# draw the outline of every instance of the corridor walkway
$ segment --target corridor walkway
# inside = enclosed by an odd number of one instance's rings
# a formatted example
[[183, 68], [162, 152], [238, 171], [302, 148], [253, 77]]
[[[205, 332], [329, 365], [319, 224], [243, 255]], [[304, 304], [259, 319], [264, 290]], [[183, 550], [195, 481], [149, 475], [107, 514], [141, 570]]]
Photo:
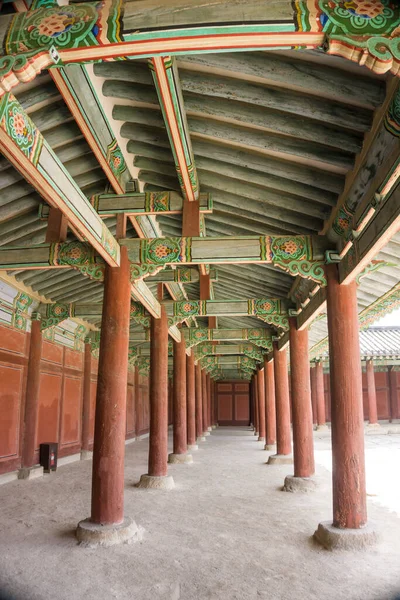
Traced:
[[[301, 600], [305, 599], [344, 600], [388, 600], [400, 595], [400, 517], [369, 499], [369, 517], [378, 524], [383, 542], [375, 548], [357, 554], [328, 552], [315, 545], [310, 538], [319, 521], [329, 519], [332, 513], [329, 470], [319, 464], [319, 457], [327, 456], [327, 439], [320, 436], [316, 440], [317, 474], [322, 485], [316, 494], [299, 496], [281, 492], [280, 488], [291, 467], [265, 465], [268, 454], [247, 429], [221, 428], [213, 433], [194, 455], [194, 465], [174, 465], [169, 469], [175, 480], [176, 489], [169, 492], [139, 490], [132, 486], [146, 470], [147, 440], [136, 442], [126, 447], [125, 514], [134, 518], [143, 529], [143, 540], [135, 544], [96, 549], [86, 549], [76, 545], [74, 533], [77, 522], [90, 514], [91, 461], [80, 462], [61, 467], [57, 473], [35, 481], [17, 481], [0, 487], [0, 588], [12, 589], [12, 599], [37, 600], [221, 600]], [[400, 435], [367, 437], [368, 459], [382, 448], [399, 447]], [[393, 478], [398, 476], [398, 469], [391, 472]]]

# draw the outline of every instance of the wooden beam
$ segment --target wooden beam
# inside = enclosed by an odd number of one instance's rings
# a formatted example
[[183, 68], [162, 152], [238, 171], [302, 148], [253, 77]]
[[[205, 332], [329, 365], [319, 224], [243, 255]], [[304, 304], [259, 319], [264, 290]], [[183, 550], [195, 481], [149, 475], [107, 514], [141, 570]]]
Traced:
[[86, 197], [72, 178], [17, 100], [10, 94], [5, 94], [0, 100], [0, 150], [3, 154], [33, 187], [48, 203], [52, 207], [59, 209], [67, 219], [70, 226], [86, 239], [90, 244], [110, 266], [118, 266], [120, 254], [118, 243], [101, 219], [87, 201]]
[[[167, 191], [163, 192], [131, 192], [123, 194], [99, 194], [94, 196], [90, 199], [90, 203], [101, 217], [107, 217], [122, 214], [138, 216], [181, 214], [183, 210], [183, 199], [179, 194], [173, 191]], [[212, 199], [209, 193], [200, 194], [199, 201], [199, 212], [208, 214], [212, 212]], [[49, 207], [44, 204], [40, 206], [39, 212], [41, 219], [47, 219], [49, 214]]]
[[316, 236], [248, 236], [234, 237], [230, 236], [221, 238], [195, 238], [191, 237], [179, 238], [160, 238], [143, 240], [131, 239], [121, 240], [121, 245], [127, 246], [129, 258], [132, 264], [132, 270], [137, 278], [141, 278], [162, 269], [167, 265], [178, 264], [203, 264], [211, 263], [215, 264], [234, 263], [263, 263], [272, 265], [280, 268], [292, 275], [298, 275], [314, 281], [320, 284], [326, 283], [323, 269], [324, 255], [330, 244], [326, 239]]
[[43, 270], [72, 268], [77, 270], [88, 277], [97, 281], [103, 281], [104, 277], [104, 261], [101, 257], [97, 256], [93, 248], [88, 244], [81, 242], [66, 242], [62, 243], [46, 243], [29, 247], [27, 246], [12, 246], [0, 247], [0, 270], [9, 270], [22, 269], [24, 270], [35, 269]]
[[249, 341], [251, 344], [265, 348], [272, 347], [272, 330], [267, 328], [251, 329], [219, 329], [197, 328], [182, 329], [186, 344], [189, 347], [195, 346], [204, 342], [217, 341], [221, 342], [226, 341]]
[[120, 194], [125, 192], [130, 176], [125, 160], [112, 129], [94, 89], [85, 65], [69, 65], [68, 68], [50, 69], [49, 72], [58, 89], [109, 181], [116, 193]]
[[391, 184], [390, 175], [393, 168], [393, 163], [399, 162], [399, 153], [398, 138], [400, 127], [400, 122], [397, 116], [397, 108], [400, 97], [399, 81], [394, 79], [388, 84], [388, 92], [384, 103], [376, 112], [370, 131], [366, 134], [362, 150], [357, 157], [354, 168], [347, 176], [344, 189], [340, 195], [335, 208], [324, 226], [322, 233], [328, 233], [333, 237], [344, 237], [351, 231], [352, 217], [368, 193], [374, 194], [382, 182]]
[[256, 370], [257, 366], [257, 361], [246, 356], [206, 356], [198, 359], [202, 367], [206, 369], [206, 370], [215, 368], [216, 367], [230, 366], [234, 365], [239, 369], [250, 371]]
[[198, 359], [205, 356], [214, 355], [220, 356], [237, 355], [243, 355], [253, 359], [259, 362], [263, 360], [264, 353], [251, 344], [242, 344], [238, 345], [222, 344], [215, 345], [204, 343], [197, 346], [195, 350], [195, 358]]
[[174, 158], [176, 170], [184, 198], [191, 202], [199, 199], [199, 183], [196, 170], [184, 105], [178, 72], [173, 57], [154, 57], [149, 62], [165, 124]]
[[[291, 47], [320, 48], [325, 44], [328, 53], [338, 55], [368, 67], [377, 73], [392, 72], [398, 76], [400, 70], [400, 58], [387, 40], [391, 40], [397, 23], [398, 7], [394, 9], [396, 16], [381, 23], [379, 14], [371, 19], [371, 29], [376, 33], [362, 36], [348, 17], [342, 27], [333, 18], [334, 7], [299, 1], [293, 6], [291, 1], [273, 2], [240, 0], [233, 6], [231, 2], [219, 1], [209, 12], [204, 10], [204, 5], [193, 6], [193, 2], [180, 2], [178, 8], [169, 2], [159, 6], [149, 2], [125, 2], [124, 7], [124, 33], [121, 21], [122, 12], [119, 0], [108, 0], [102, 3], [69, 4], [69, 11], [79, 23], [85, 23], [84, 29], [70, 29], [67, 45], [64, 36], [53, 37], [48, 44], [41, 45], [35, 32], [42, 19], [49, 14], [47, 6], [15, 15], [2, 15], [0, 19], [0, 43], [9, 57], [3, 57], [1, 89], [4, 93], [19, 83], [32, 80], [44, 69], [55, 64], [63, 65], [127, 57], [135, 58], [166, 57], [181, 54], [277, 49], [286, 49]], [[62, 7], [51, 7], [57, 17]], [[380, 43], [385, 43], [385, 52], [380, 52]], [[103, 24], [97, 29], [93, 27], [96, 22]], [[348, 16], [353, 16], [348, 7]]]
[[[400, 188], [397, 187], [393, 193], [387, 195], [379, 202], [380, 199], [374, 199], [370, 206], [370, 210], [366, 209], [364, 214], [371, 212], [372, 217], [366, 226], [359, 235], [352, 235], [351, 247], [339, 264], [339, 275], [341, 283], [347, 284], [354, 280], [363, 270], [376, 256], [379, 252], [400, 229]], [[359, 215], [359, 222], [363, 224], [363, 214]]]
[[263, 299], [235, 300], [219, 300], [197, 301], [188, 300], [183, 302], [165, 302], [166, 311], [168, 316], [168, 321], [170, 325], [180, 323], [189, 317], [197, 317], [204, 316], [208, 317], [229, 316], [255, 316], [261, 320], [278, 329], [287, 329], [288, 325], [288, 301], [275, 298], [265, 298]]

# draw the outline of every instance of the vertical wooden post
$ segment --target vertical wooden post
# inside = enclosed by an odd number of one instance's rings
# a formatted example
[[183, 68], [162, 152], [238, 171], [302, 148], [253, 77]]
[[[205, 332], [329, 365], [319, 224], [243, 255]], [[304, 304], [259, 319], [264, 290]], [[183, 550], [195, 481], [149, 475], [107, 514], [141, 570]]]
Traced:
[[208, 404], [209, 412], [208, 410], [209, 420], [209, 426], [210, 430], [211, 430], [215, 428], [213, 415], [214, 413], [213, 402], [214, 404], [213, 389], [211, 377], [208, 373], [207, 375], [207, 386], [208, 400], [209, 400]]
[[275, 387], [276, 409], [277, 454], [269, 456], [268, 464], [292, 464], [291, 447], [290, 412], [289, 386], [288, 377], [287, 354], [286, 349], [279, 350], [276, 341], [273, 345], [274, 363]]
[[108, 544], [124, 541], [137, 533], [136, 524], [129, 519], [124, 519], [124, 466], [126, 419], [126, 406], [128, 375], [128, 358], [130, 311], [130, 270], [126, 248], [121, 248], [120, 267], [114, 269], [106, 264], [105, 273], [98, 378], [96, 402], [94, 441], [93, 453], [91, 518], [78, 523], [77, 536], [80, 542], [92, 542]]
[[85, 340], [84, 353], [84, 362], [83, 385], [83, 395], [82, 418], [82, 443], [81, 458], [83, 459], [90, 458], [92, 454], [90, 451], [90, 416], [91, 394], [91, 381], [92, 359], [92, 352], [90, 339]]
[[188, 450], [196, 450], [199, 448], [196, 444], [196, 418], [195, 383], [195, 371], [194, 354], [192, 350], [190, 356], [186, 356], [186, 372], [187, 394], [187, 438]]
[[39, 406], [40, 372], [42, 349], [42, 337], [40, 317], [37, 313], [32, 315], [27, 376], [26, 392], [24, 416], [24, 432], [22, 454], [22, 469], [20, 469], [18, 476], [22, 479], [30, 478], [36, 474], [42, 474], [43, 469], [31, 469], [37, 462], [35, 454], [37, 429]]
[[265, 355], [264, 360], [265, 395], [266, 430], [266, 437], [265, 450], [272, 450], [276, 442], [276, 420], [275, 397], [274, 365], [273, 359], [268, 361]]
[[313, 440], [313, 432], [310, 377], [308, 350], [308, 329], [298, 330], [296, 318], [289, 318], [290, 360], [291, 390], [292, 408], [294, 476], [285, 478], [284, 490], [292, 492], [301, 491], [308, 491], [315, 488], [315, 481], [310, 479], [315, 471]]
[[313, 425], [315, 429], [317, 426], [317, 393], [316, 370], [316, 366], [314, 363], [310, 368], [310, 372], [311, 394], [312, 409], [313, 421]]
[[254, 434], [258, 439], [259, 435], [259, 411], [258, 396], [258, 392], [257, 375], [253, 375], [252, 378], [253, 393], [254, 397], [255, 417], [255, 429]]
[[193, 462], [192, 456], [187, 453], [187, 394], [186, 371], [186, 346], [183, 336], [181, 342], [173, 341], [173, 377], [174, 381], [173, 388], [173, 453], [168, 456], [168, 463], [180, 464]]
[[45, 241], [46, 243], [50, 243], [65, 242], [67, 238], [68, 228], [68, 221], [64, 214], [58, 209], [54, 207], [50, 207], [49, 215], [47, 222], [47, 227]]
[[389, 399], [390, 403], [390, 423], [395, 419], [400, 417], [399, 406], [399, 397], [397, 385], [397, 372], [395, 371], [393, 366], [388, 368]]
[[259, 434], [258, 441], [265, 442], [266, 429], [265, 412], [265, 388], [264, 373], [264, 369], [258, 369], [256, 376], [256, 380], [258, 395], [259, 421]]
[[203, 436], [209, 436], [210, 434], [209, 430], [208, 417], [208, 405], [209, 399], [208, 399], [206, 374], [205, 370], [201, 370], [202, 392], [202, 416], [203, 432]]
[[[332, 436], [333, 484], [333, 529], [363, 529], [367, 522], [365, 474], [362, 384], [357, 303], [357, 285], [355, 281], [347, 285], [340, 285], [337, 264], [326, 265], [327, 289], [327, 311], [328, 321], [332, 410], [331, 421]], [[319, 524], [316, 536], [321, 543], [328, 545], [323, 535], [327, 532], [331, 535], [331, 525]], [[356, 539], [363, 539], [359, 534]], [[335, 536], [340, 535], [335, 530]]]
[[253, 378], [251, 378], [249, 386], [250, 406], [250, 425], [252, 428], [254, 432], [255, 429], [255, 414], [254, 397], [253, 382]]
[[317, 421], [318, 425], [317, 428], [319, 431], [324, 430], [328, 430], [326, 423], [325, 397], [324, 380], [323, 365], [322, 361], [318, 361], [316, 365], [315, 370], [316, 390], [317, 412]]
[[168, 344], [168, 321], [165, 307], [161, 306], [161, 318], [150, 317], [150, 429], [149, 442], [148, 473], [142, 476], [137, 486], [141, 488], [170, 489], [174, 486], [173, 477], [168, 475]]
[[369, 425], [375, 428], [379, 427], [378, 418], [377, 406], [376, 387], [374, 371], [374, 367], [372, 359], [366, 361], [367, 389], [368, 387], [368, 401], [369, 421]]
[[199, 362], [195, 367], [195, 402], [196, 424], [196, 430], [197, 442], [201, 441], [205, 441], [206, 438], [203, 435], [203, 425], [202, 392], [202, 380], [201, 367]]

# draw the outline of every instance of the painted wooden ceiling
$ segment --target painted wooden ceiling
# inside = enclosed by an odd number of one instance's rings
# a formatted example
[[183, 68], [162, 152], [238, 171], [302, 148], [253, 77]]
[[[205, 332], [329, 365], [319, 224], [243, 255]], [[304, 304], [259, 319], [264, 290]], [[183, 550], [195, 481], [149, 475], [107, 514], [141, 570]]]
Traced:
[[[320, 232], [335, 206], [372, 122], [374, 111], [384, 103], [387, 80], [360, 67], [317, 51], [283, 51], [192, 55], [178, 57], [177, 63], [201, 191], [212, 193], [214, 209], [205, 219], [207, 236], [297, 234], [315, 234]], [[142, 190], [180, 190], [170, 146], [153, 81], [147, 63], [143, 61], [120, 61], [94, 64], [94, 77], [101, 78], [103, 94], [113, 103], [113, 115], [120, 134], [126, 141]], [[71, 175], [88, 198], [107, 189], [106, 177], [50, 77], [45, 74], [13, 91]], [[44, 242], [47, 223], [37, 214], [42, 199], [3, 157], [0, 161], [0, 245], [30, 245]], [[218, 281], [213, 284], [214, 298], [290, 297], [294, 278], [270, 265], [218, 265]], [[60, 302], [102, 302], [102, 284], [91, 281], [72, 270], [54, 271], [14, 271], [9, 274], [47, 300]], [[396, 235], [376, 258], [383, 263], [360, 280], [358, 299], [361, 312], [400, 280], [400, 235]], [[181, 215], [156, 216], [162, 235], [182, 236]], [[252, 317], [219, 317], [218, 327], [268, 327], [264, 323]], [[315, 345], [327, 336], [326, 321], [322, 316], [311, 326], [310, 345]], [[185, 292], [190, 299], [199, 299], [199, 283], [185, 285]], [[115, 235], [116, 219], [106, 218], [107, 227]], [[129, 225], [127, 237], [137, 237], [134, 228]], [[197, 325], [206, 327], [207, 319], [197, 318]], [[157, 284], [146, 281], [154, 294]]]

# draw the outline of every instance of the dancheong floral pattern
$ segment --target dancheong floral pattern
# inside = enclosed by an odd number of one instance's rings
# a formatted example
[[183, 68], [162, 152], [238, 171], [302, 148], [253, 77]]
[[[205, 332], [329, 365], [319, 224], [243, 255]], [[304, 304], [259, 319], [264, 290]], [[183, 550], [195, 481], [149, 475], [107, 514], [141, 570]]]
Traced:
[[114, 139], [107, 148], [106, 160], [110, 167], [117, 180], [120, 181], [122, 175], [127, 169], [125, 161], [120, 148], [116, 140]]
[[43, 143], [43, 138], [33, 123], [12, 94], [5, 94], [0, 101], [0, 125], [7, 133], [27, 158], [35, 165], [37, 164]]
[[343, 33], [353, 34], [390, 34], [399, 24], [399, 11], [398, 4], [391, 0], [352, 0], [348, 1], [320, 0], [319, 6], [323, 12], [320, 17], [321, 24], [324, 28], [338, 33], [337, 29], [341, 29]]
[[[101, 2], [91, 2], [72, 4], [65, 6], [42, 6], [34, 10], [18, 14], [13, 19], [5, 43], [5, 49], [7, 54], [27, 52], [54, 46], [61, 49], [66, 48], [74, 48], [120, 41], [120, 4], [119, 0], [113, 2], [108, 0]], [[102, 22], [107, 24], [106, 31], [102, 30]]]
[[295, 3], [296, 11], [296, 24], [301, 31], [309, 31], [318, 24], [326, 33], [345, 36], [371, 35], [393, 36], [398, 35], [397, 30], [400, 24], [400, 10], [399, 3], [394, 0], [299, 0]]

